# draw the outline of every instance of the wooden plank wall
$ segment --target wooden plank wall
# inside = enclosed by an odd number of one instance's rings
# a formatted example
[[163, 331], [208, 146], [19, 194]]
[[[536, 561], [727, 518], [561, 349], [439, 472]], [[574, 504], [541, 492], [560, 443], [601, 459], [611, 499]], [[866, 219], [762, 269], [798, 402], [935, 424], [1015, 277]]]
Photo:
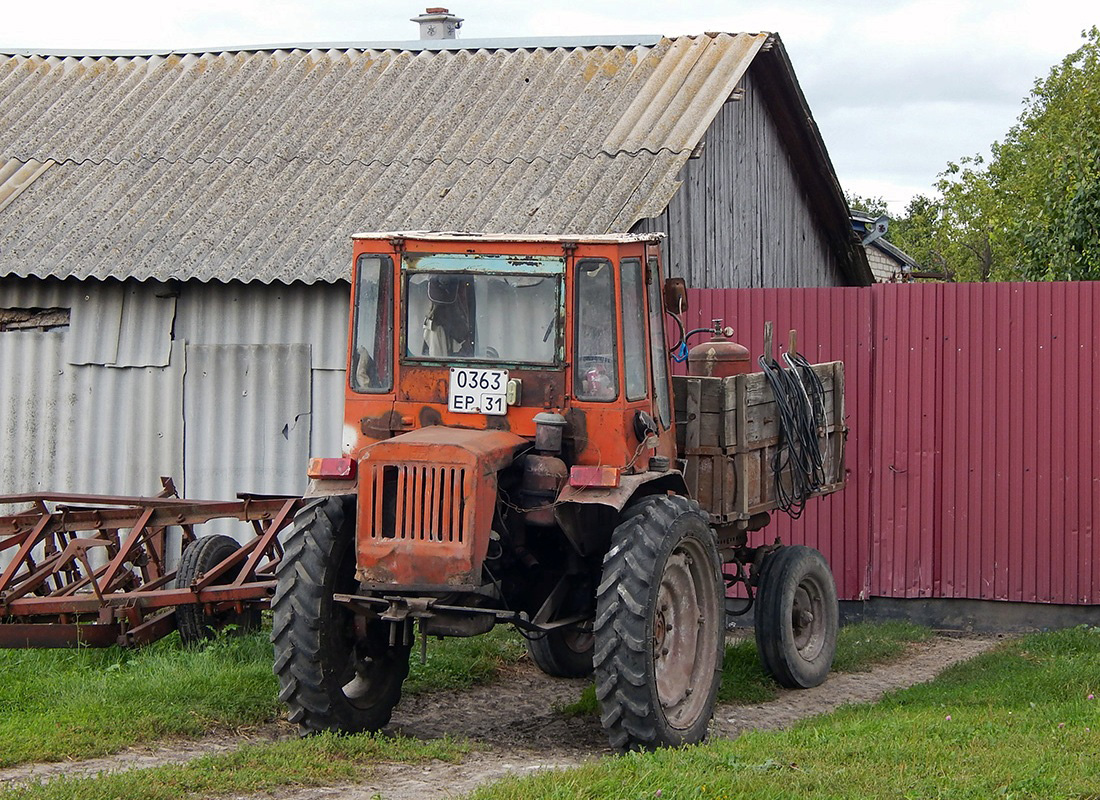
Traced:
[[663, 254], [668, 274], [683, 277], [691, 288], [745, 288], [838, 286], [847, 283], [832, 251], [828, 247], [800, 183], [797, 170], [783, 144], [774, 121], [752, 79], [751, 69], [742, 82], [742, 99], [727, 101], [707, 132], [701, 154], [687, 162], [682, 175], [683, 184], [663, 214], [635, 225], [636, 231], [662, 231], [668, 234]]

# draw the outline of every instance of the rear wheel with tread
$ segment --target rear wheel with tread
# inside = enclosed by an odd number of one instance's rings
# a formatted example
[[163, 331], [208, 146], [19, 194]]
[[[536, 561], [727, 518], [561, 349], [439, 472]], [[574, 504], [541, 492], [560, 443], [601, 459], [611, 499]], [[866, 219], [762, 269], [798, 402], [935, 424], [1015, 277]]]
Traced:
[[821, 684], [829, 674], [835, 653], [838, 626], [838, 604], [834, 580], [824, 556], [815, 549], [803, 546], [786, 546], [768, 556], [763, 564], [755, 606], [755, 632], [762, 667], [782, 686], [788, 688], [809, 688]]
[[528, 639], [527, 646], [532, 659], [542, 672], [553, 677], [574, 678], [588, 677], [593, 672], [593, 661], [594, 639], [591, 633], [577, 627], [564, 627], [551, 630], [536, 638]]
[[[240, 632], [255, 630], [260, 626], [261, 612], [257, 607], [245, 607], [243, 611], [231, 610], [211, 614], [200, 604], [182, 604], [176, 607], [176, 620], [181, 639], [185, 645], [196, 645], [213, 638], [217, 632], [233, 626]], [[200, 537], [190, 542], [183, 550], [176, 570], [175, 588], [190, 589], [193, 583], [239, 549], [241, 545], [233, 538], [219, 534]], [[218, 584], [230, 583], [239, 575], [240, 567], [235, 567], [219, 578]]]
[[289, 707], [289, 719], [308, 733], [327, 731], [356, 732], [377, 730], [388, 723], [408, 672], [409, 646], [389, 644], [389, 626], [376, 620], [369, 622], [333, 600], [333, 594], [356, 592], [354, 519], [355, 505], [354, 497], [333, 497], [309, 504], [298, 513], [285, 542], [285, 552], [277, 571], [278, 584], [272, 604], [275, 670], [280, 686], [279, 699]]
[[702, 741], [711, 718], [721, 674], [725, 629], [724, 590], [715, 535], [697, 504], [680, 496], [653, 496], [628, 508], [613, 535], [610, 549], [604, 559], [603, 578], [597, 592], [597, 615], [594, 627], [596, 690], [601, 709], [601, 720], [613, 747], [650, 749]]

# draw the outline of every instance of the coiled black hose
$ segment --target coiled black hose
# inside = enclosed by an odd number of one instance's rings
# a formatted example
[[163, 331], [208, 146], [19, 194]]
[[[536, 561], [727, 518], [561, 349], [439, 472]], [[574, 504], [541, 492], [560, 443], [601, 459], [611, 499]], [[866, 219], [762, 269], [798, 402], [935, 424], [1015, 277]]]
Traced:
[[787, 370], [772, 358], [760, 357], [759, 362], [774, 395], [778, 413], [779, 441], [771, 460], [771, 465], [778, 508], [796, 519], [801, 515], [807, 499], [825, 484], [824, 457], [822, 442], [826, 425], [823, 384], [804, 356], [787, 354], [783, 357], [788, 364]]

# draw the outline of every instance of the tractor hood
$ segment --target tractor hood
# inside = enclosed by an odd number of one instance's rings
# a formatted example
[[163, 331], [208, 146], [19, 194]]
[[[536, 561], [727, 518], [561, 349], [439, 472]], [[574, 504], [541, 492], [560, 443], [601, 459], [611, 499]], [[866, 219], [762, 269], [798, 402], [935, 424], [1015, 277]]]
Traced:
[[517, 449], [529, 441], [508, 431], [466, 429], [443, 426], [429, 426], [398, 435], [375, 443], [365, 448], [361, 456], [361, 467], [373, 461], [384, 461], [391, 464], [406, 461], [452, 463], [456, 461], [468, 464], [475, 462], [480, 468], [493, 473], [510, 464]]
[[358, 578], [364, 586], [412, 589], [475, 588], [481, 584], [481, 566], [487, 552], [495, 506], [498, 471], [511, 463], [518, 448], [527, 444], [527, 439], [506, 431], [462, 429], [431, 425], [366, 447], [360, 459], [357, 550]]

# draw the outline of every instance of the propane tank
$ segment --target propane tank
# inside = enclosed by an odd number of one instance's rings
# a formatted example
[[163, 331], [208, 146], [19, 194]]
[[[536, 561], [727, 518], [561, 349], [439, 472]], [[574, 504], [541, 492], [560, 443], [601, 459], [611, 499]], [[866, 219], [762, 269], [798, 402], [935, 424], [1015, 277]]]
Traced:
[[713, 377], [725, 377], [751, 372], [750, 355], [746, 347], [729, 339], [733, 334], [733, 328], [722, 326], [722, 320], [714, 319], [711, 339], [693, 346], [688, 353], [688, 372], [690, 376]]

